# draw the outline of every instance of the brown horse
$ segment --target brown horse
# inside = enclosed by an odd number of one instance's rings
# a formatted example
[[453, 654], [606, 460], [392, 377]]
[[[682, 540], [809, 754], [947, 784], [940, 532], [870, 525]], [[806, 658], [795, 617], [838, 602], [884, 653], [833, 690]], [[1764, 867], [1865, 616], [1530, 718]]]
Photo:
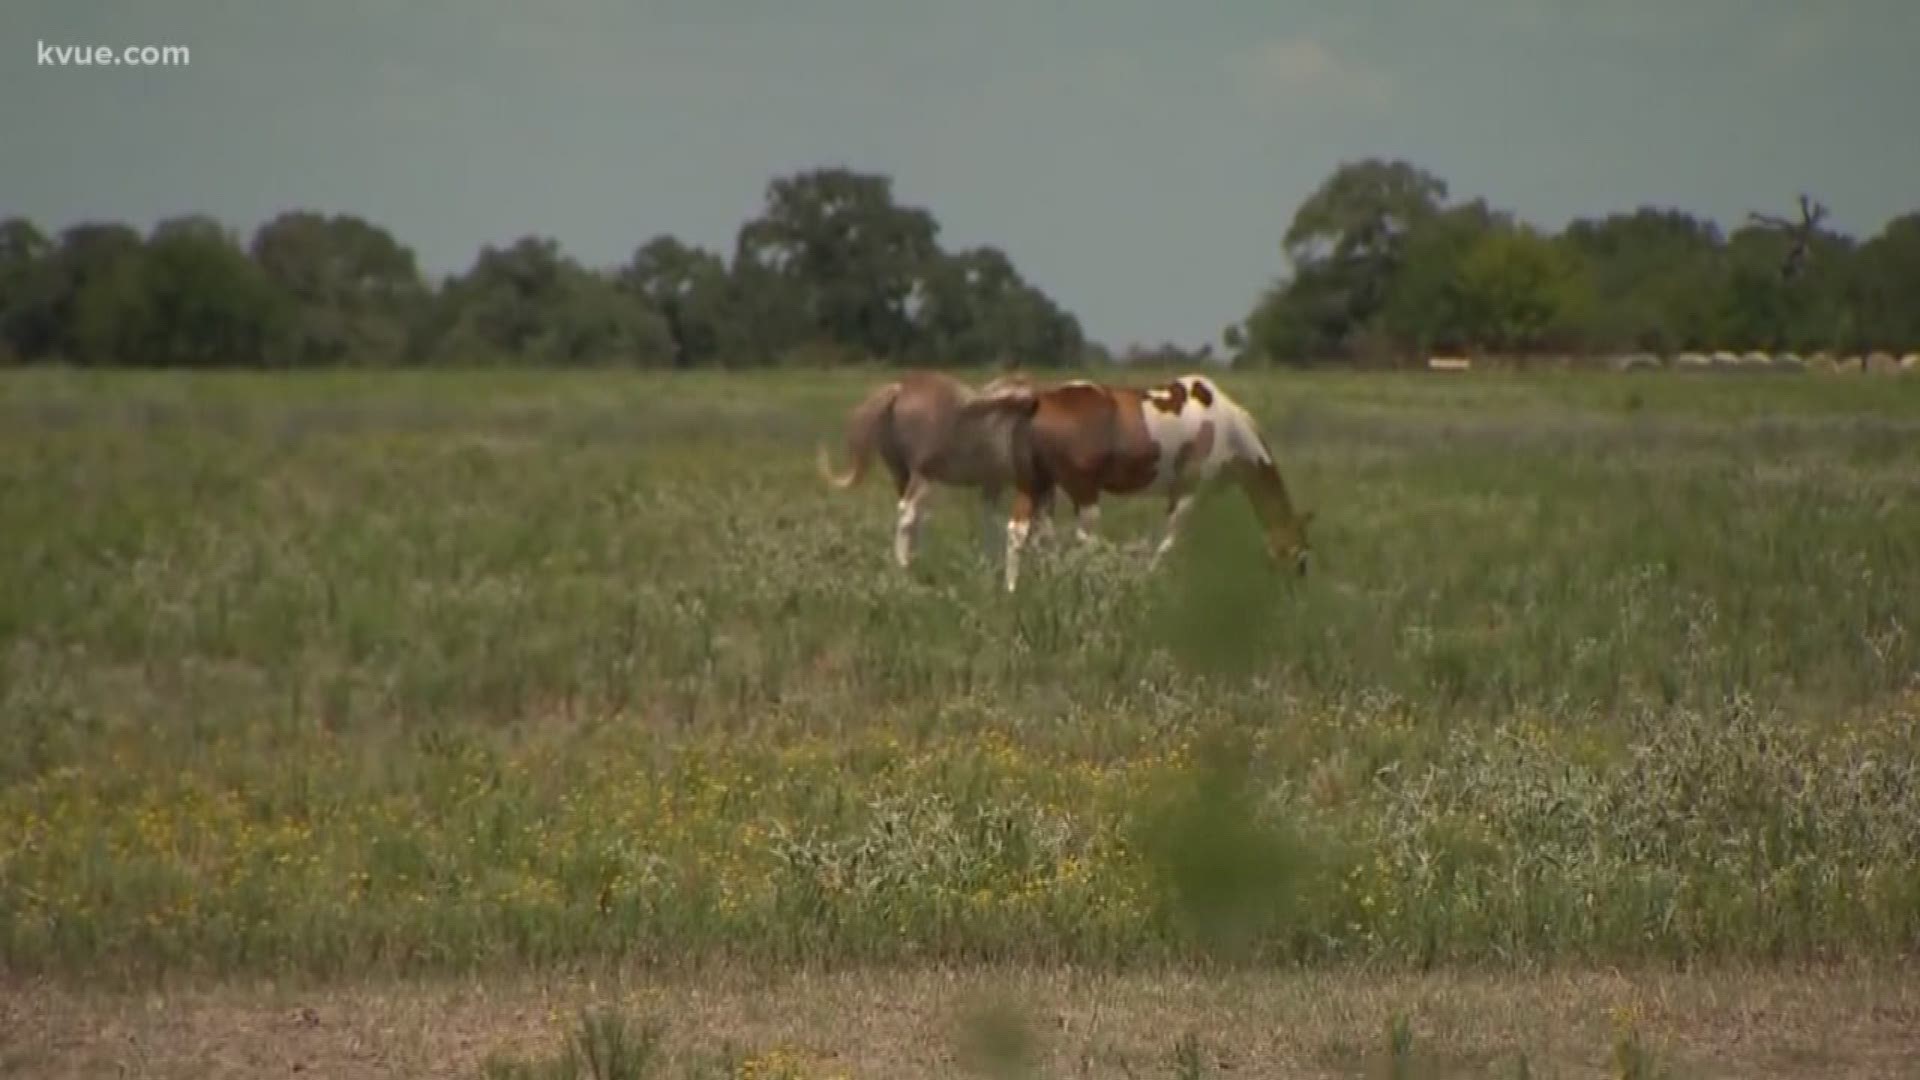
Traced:
[[[861, 480], [871, 458], [877, 454], [892, 477], [898, 502], [893, 554], [901, 568], [910, 564], [919, 527], [927, 515], [926, 501], [934, 483], [979, 490], [982, 498], [986, 542], [991, 552], [995, 539], [995, 521], [1002, 492], [1015, 486], [1016, 473], [1030, 459], [1024, 422], [1035, 406], [1029, 383], [1017, 379], [989, 393], [977, 392], [959, 380], [937, 371], [915, 370], [875, 389], [851, 411], [846, 424], [846, 445], [852, 463], [847, 474], [835, 475], [825, 446], [818, 449], [818, 466], [825, 479], [836, 488], [849, 489]], [[1050, 504], [1044, 499], [1028, 509], [1044, 514]]]
[[1170, 500], [1165, 532], [1151, 559], [1156, 566], [1172, 547], [1182, 524], [1200, 494], [1222, 481], [1237, 482], [1262, 522], [1268, 551], [1277, 563], [1305, 575], [1310, 549], [1305, 530], [1314, 513], [1296, 513], [1271, 452], [1250, 415], [1206, 377], [1189, 374], [1150, 390], [1100, 385], [1079, 381], [1038, 388], [1023, 381], [1010, 381], [979, 400], [1019, 423], [1025, 434], [1027, 461], [1014, 471], [1015, 497], [1007, 533], [1005, 580], [1008, 591], [1016, 589], [1020, 553], [1028, 538], [1033, 516], [1058, 487], [1075, 506], [1077, 532], [1086, 539], [1097, 519], [1100, 495], [1160, 494]]

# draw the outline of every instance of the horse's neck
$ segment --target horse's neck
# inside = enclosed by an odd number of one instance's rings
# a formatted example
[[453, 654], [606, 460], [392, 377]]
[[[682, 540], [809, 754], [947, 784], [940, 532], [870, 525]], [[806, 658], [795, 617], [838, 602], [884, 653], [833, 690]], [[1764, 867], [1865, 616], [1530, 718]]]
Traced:
[[1270, 451], [1246, 410], [1231, 403], [1226, 412], [1230, 416], [1228, 444], [1247, 496], [1263, 520], [1272, 525], [1293, 525], [1297, 518], [1288, 490]]
[[1250, 467], [1272, 466], [1272, 458], [1250, 415], [1231, 400], [1222, 399], [1219, 403], [1222, 407], [1217, 410], [1223, 419], [1224, 432], [1230, 457]]

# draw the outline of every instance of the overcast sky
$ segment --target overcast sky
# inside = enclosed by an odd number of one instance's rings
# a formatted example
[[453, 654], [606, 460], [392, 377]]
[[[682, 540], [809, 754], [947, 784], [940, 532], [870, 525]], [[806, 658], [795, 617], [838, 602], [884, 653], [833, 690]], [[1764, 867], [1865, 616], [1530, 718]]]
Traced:
[[[543, 233], [589, 265], [613, 266], [662, 231], [726, 253], [774, 175], [827, 164], [891, 174], [898, 200], [933, 210], [948, 247], [993, 243], [1106, 343], [1214, 340], [1285, 267], [1278, 243], [1295, 206], [1344, 159], [1402, 156], [1443, 177], [1458, 197], [1482, 196], [1541, 225], [1648, 203], [1681, 206], [1735, 225], [1749, 208], [1790, 213], [1796, 191], [1810, 189], [1832, 207], [1835, 227], [1862, 235], [1920, 204], [1920, 0], [1271, 0], [811, 0], [324, 0], [0, 0], [0, 215], [25, 214], [50, 231], [87, 218], [148, 224], [176, 212], [205, 211], [247, 232], [277, 210], [301, 207], [358, 213], [392, 229], [432, 273], [465, 268], [483, 244]], [[123, 69], [39, 67], [38, 43], [189, 45], [190, 67]]]

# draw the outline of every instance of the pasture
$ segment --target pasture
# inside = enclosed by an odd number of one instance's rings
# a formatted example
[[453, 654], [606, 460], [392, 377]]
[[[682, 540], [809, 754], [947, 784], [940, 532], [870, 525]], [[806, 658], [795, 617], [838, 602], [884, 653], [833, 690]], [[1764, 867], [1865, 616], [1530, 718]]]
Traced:
[[[1223, 1064], [1354, 1076], [1409, 1015], [1414, 1055], [1472, 1070], [1599, 1068], [1655, 1038], [1698, 1075], [1877, 1069], [1920, 1051], [1920, 987], [1899, 968], [1920, 937], [1920, 382], [1639, 375], [1221, 375], [1263, 426], [1297, 502], [1316, 511], [1312, 576], [1273, 576], [1238, 496], [1210, 503], [1158, 575], [1143, 573], [1162, 503], [1110, 498], [1100, 528], [1113, 547], [1076, 550], [1065, 515], [1008, 598], [982, 549], [972, 493], [937, 491], [911, 573], [889, 561], [894, 502], [882, 475], [835, 493], [815, 473], [815, 444], [838, 446], [842, 413], [882, 374], [338, 373], [194, 376], [37, 370], [0, 378], [0, 952], [6, 1060], [63, 1075], [111, 1060], [100, 1030], [142, 1030], [157, 1042], [272, 1023], [301, 1000], [400, 1018], [409, 1069], [475, 1068], [508, 1032], [532, 1063], [573, 1021], [549, 1008], [614, 999], [666, 1018], [670, 1070], [780, 1076], [753, 1034], [810, 1045], [780, 1058], [787, 1075], [947, 1075], [968, 1059], [933, 1035], [949, 997], [996, 980], [1047, 1007], [1047, 1075], [1209, 1075]], [[477, 1015], [455, 1048], [438, 1024]], [[182, 1076], [219, 1069], [180, 1047]]]

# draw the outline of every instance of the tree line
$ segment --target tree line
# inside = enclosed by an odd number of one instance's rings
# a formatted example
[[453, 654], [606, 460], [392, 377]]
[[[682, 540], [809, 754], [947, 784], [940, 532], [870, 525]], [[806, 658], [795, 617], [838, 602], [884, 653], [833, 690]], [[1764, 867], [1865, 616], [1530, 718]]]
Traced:
[[1649, 207], [1572, 221], [1556, 234], [1539, 229], [1479, 200], [1451, 200], [1447, 182], [1405, 161], [1370, 159], [1343, 164], [1296, 210], [1282, 241], [1292, 270], [1266, 290], [1245, 322], [1227, 330], [1240, 362], [1405, 362], [1436, 353], [1563, 354], [1646, 352], [1668, 355], [1687, 350], [1902, 351], [1920, 347], [1920, 212], [1901, 215], [1863, 243], [1820, 227], [1821, 212], [1803, 197], [1801, 222], [1756, 213], [1729, 235], [1710, 220], [1671, 208]]
[[145, 235], [125, 224], [87, 221], [50, 236], [22, 217], [0, 221], [0, 361], [172, 367], [529, 363], [663, 367], [744, 366], [868, 357], [898, 363], [1070, 365], [1085, 362], [1089, 347], [1078, 321], [1022, 275], [1003, 251], [987, 245], [948, 252], [930, 211], [896, 202], [889, 178], [837, 168], [805, 171], [771, 181], [761, 213], [741, 226], [730, 259], [665, 234], [643, 242], [624, 265], [606, 270], [583, 266], [550, 238], [533, 236], [482, 248], [470, 268], [438, 284], [426, 280], [413, 252], [382, 227], [352, 215], [290, 210], [262, 224], [246, 243], [211, 218], [192, 214], [163, 221]]
[[[143, 233], [125, 224], [87, 221], [50, 236], [22, 217], [0, 221], [0, 362], [180, 367], [527, 363], [691, 368], [875, 360], [894, 364], [1078, 366], [1114, 358], [994, 246], [947, 251], [931, 211], [897, 201], [888, 176], [826, 167], [775, 178], [725, 256], [664, 234], [642, 242], [623, 266], [590, 269], [540, 235], [482, 248], [469, 268], [440, 282], [428, 281], [412, 252], [383, 227], [350, 214], [285, 211], [243, 240], [210, 217], [184, 214]], [[1454, 200], [1445, 181], [1403, 160], [1369, 159], [1343, 163], [1298, 207], [1280, 240], [1288, 268], [1223, 337], [1235, 363], [1416, 363], [1433, 352], [1574, 353], [1708, 349], [1904, 351], [1920, 347], [1920, 211], [1897, 218], [1864, 243], [1821, 227], [1818, 214], [1794, 223], [1758, 215], [1733, 232], [1685, 211], [1653, 206], [1574, 221], [1552, 234], [1478, 200]], [[1121, 359], [1180, 364], [1212, 359], [1212, 346], [1132, 348]]]

